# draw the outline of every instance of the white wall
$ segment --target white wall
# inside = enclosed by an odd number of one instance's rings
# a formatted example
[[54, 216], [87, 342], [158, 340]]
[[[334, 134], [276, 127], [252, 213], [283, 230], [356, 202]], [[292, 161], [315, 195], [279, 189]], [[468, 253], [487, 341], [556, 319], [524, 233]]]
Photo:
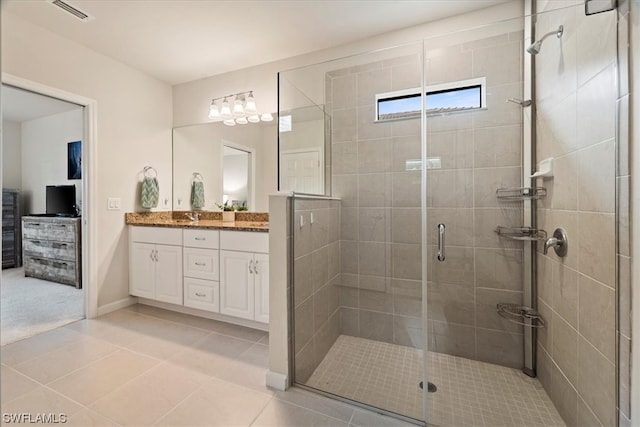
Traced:
[[[157, 169], [162, 199], [171, 199], [171, 148], [172, 98], [170, 86], [114, 60], [25, 21], [2, 10], [2, 71], [12, 75], [89, 98], [97, 100], [97, 168], [91, 172], [97, 183], [98, 210], [92, 220], [100, 224], [97, 239], [97, 253], [93, 255], [98, 265], [98, 305], [102, 306], [128, 297], [128, 249], [124, 213], [138, 210], [137, 188], [144, 165], [150, 165]], [[107, 197], [121, 197], [121, 211], [107, 211]]]
[[433, 36], [475, 27], [480, 25], [517, 17], [522, 15], [523, 7], [522, 0], [515, 0], [508, 3], [443, 20], [412, 27], [374, 37], [354, 43], [248, 68], [182, 84], [173, 87], [173, 120], [174, 126], [208, 122], [208, 107], [212, 98], [224, 94], [250, 90], [254, 91], [258, 108], [262, 112], [277, 112], [277, 73], [282, 71], [387, 47], [400, 45], [417, 41]]
[[76, 185], [76, 204], [81, 206], [82, 200], [82, 180], [67, 180], [67, 143], [83, 139], [83, 112], [82, 107], [74, 110], [33, 120], [22, 122], [22, 167], [22, 187], [23, 213], [28, 214], [46, 213], [45, 189], [47, 185]]
[[4, 120], [2, 122], [2, 188], [20, 189], [22, 184], [21, 160], [22, 156], [21, 149], [21, 126], [19, 122]]

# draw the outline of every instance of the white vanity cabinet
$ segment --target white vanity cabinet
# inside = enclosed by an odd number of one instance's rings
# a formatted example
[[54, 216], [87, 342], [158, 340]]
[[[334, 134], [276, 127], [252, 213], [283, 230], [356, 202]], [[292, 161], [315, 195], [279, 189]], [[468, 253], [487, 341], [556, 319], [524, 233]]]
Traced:
[[220, 312], [219, 303], [219, 230], [183, 229], [184, 285], [184, 306], [216, 313]]
[[269, 305], [268, 300], [269, 290], [268, 234], [262, 233], [235, 231], [220, 231], [220, 312], [224, 314], [265, 323], [269, 321]]
[[182, 230], [158, 227], [131, 227], [129, 235], [131, 251], [129, 294], [142, 297], [175, 304], [182, 304], [183, 298], [182, 279], [183, 275], [182, 260]]

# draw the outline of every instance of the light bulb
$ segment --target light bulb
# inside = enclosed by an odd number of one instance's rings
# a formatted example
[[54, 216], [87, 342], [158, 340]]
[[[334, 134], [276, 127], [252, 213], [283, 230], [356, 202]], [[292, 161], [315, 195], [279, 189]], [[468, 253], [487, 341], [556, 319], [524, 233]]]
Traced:
[[228, 120], [224, 120], [223, 123], [224, 124], [228, 126], [235, 126], [236, 124], [235, 120], [231, 119], [226, 119]]
[[256, 114], [257, 110], [254, 97], [252, 93], [253, 92], [250, 92], [246, 100], [245, 106], [244, 109], [247, 114]]
[[243, 125], [248, 123], [247, 118], [245, 117], [240, 117], [235, 119], [236, 123], [239, 124]]
[[234, 100], [233, 115], [235, 117], [242, 117], [245, 115], [242, 103], [243, 102], [239, 99]]
[[260, 122], [260, 117], [256, 114], [257, 115], [252, 115], [247, 118], [248, 121], [252, 123], [256, 123]]
[[212, 101], [210, 107], [208, 118], [215, 121], [220, 121], [221, 119], [220, 112], [217, 105], [214, 101]]
[[229, 119], [233, 117], [231, 113], [230, 106], [228, 101], [225, 97], [221, 107], [220, 114], [221, 118], [225, 119]]
[[261, 120], [266, 122], [273, 121], [273, 117], [271, 113], [263, 113], [260, 117]]

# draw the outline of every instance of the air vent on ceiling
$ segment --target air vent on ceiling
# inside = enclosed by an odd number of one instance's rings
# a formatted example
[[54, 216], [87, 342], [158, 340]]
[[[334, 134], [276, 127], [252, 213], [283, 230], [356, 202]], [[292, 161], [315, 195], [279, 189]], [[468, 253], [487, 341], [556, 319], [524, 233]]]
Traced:
[[61, 0], [48, 0], [50, 4], [51, 4], [74, 16], [76, 18], [84, 22], [89, 21], [94, 19], [94, 17], [85, 12], [81, 11], [77, 7], [73, 6], [69, 3]]

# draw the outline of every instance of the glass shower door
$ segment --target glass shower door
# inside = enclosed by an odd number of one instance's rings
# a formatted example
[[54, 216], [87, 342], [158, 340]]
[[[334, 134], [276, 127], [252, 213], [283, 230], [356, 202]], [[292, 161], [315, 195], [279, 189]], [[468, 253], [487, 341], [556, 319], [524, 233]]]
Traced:
[[[331, 199], [301, 194], [294, 195], [291, 215], [293, 246], [294, 283], [292, 289], [293, 325], [294, 383], [333, 396], [362, 404], [419, 422], [424, 420], [424, 398], [420, 384], [423, 379], [423, 349], [422, 216], [422, 124], [421, 120], [422, 42], [316, 65], [279, 74], [282, 88], [305, 95], [283, 97], [321, 105], [331, 121], [328, 145], [331, 151]], [[380, 101], [410, 94], [418, 98], [418, 107], [406, 109], [395, 115], [384, 109]], [[304, 135], [309, 126], [304, 120], [292, 123], [293, 132], [280, 133], [280, 140], [303, 146], [307, 138], [293, 135], [296, 129]]]

